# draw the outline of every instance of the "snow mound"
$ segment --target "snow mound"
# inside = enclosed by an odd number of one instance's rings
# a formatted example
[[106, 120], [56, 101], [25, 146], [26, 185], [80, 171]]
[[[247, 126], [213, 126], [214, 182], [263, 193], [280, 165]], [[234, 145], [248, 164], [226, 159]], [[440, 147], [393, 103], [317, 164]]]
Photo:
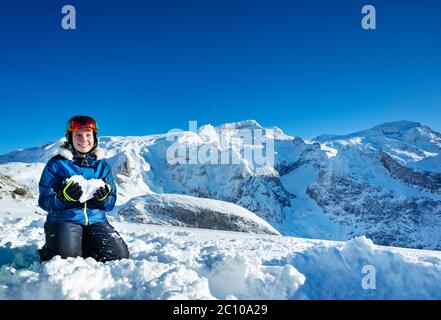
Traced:
[[[341, 247], [318, 246], [293, 256], [291, 262], [307, 279], [304, 286], [296, 292], [296, 298], [321, 299], [441, 299], [441, 261], [439, 257], [440, 252], [436, 252], [437, 258], [418, 260], [406, 258], [404, 255], [376, 246], [367, 237], [358, 237], [347, 242]], [[363, 279], [367, 280], [369, 276], [373, 276], [375, 280], [367, 285], [363, 286]]]

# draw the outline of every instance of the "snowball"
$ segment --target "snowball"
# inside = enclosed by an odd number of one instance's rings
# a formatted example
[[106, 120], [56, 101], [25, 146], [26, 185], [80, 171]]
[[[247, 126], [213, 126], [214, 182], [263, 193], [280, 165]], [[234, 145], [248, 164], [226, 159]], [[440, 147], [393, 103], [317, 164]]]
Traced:
[[80, 203], [83, 203], [88, 200], [92, 198], [97, 189], [106, 185], [102, 179], [92, 179], [86, 180], [83, 176], [79, 175], [74, 175], [69, 178], [68, 181], [73, 181], [73, 183], [77, 182], [81, 187], [83, 191], [83, 193], [79, 200]]

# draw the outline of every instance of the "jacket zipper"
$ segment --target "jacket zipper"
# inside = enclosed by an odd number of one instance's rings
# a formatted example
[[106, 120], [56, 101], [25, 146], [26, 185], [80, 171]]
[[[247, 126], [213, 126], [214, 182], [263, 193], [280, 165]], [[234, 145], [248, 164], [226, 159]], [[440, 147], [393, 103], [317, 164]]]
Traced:
[[87, 201], [85, 201], [84, 204], [84, 213], [85, 221], [85, 225], [88, 225], [88, 221], [87, 210]]

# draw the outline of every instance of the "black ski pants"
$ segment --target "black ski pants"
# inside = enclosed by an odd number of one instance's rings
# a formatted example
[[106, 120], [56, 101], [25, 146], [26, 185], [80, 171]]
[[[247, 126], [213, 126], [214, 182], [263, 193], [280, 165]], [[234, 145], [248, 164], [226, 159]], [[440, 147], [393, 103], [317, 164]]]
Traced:
[[50, 224], [46, 223], [44, 227], [45, 233], [46, 243], [40, 251], [40, 257], [41, 261], [46, 261], [57, 255], [64, 259], [68, 257], [81, 257], [85, 258], [90, 257], [102, 262], [121, 259], [130, 257], [127, 246], [117, 231], [107, 222], [102, 222], [91, 224], [86, 226], [67, 222], [62, 223], [54, 223]]

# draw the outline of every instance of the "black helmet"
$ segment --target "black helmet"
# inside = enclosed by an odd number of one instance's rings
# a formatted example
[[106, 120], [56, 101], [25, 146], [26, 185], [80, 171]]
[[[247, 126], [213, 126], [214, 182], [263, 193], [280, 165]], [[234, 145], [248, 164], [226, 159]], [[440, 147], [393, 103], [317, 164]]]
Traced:
[[97, 122], [92, 117], [88, 116], [86, 116], [79, 115], [73, 117], [67, 121], [65, 128], [65, 136], [71, 146], [72, 144], [72, 132], [75, 131], [82, 129], [90, 129], [94, 134], [94, 147], [93, 149], [97, 146], [98, 140], [97, 136], [99, 129]]

